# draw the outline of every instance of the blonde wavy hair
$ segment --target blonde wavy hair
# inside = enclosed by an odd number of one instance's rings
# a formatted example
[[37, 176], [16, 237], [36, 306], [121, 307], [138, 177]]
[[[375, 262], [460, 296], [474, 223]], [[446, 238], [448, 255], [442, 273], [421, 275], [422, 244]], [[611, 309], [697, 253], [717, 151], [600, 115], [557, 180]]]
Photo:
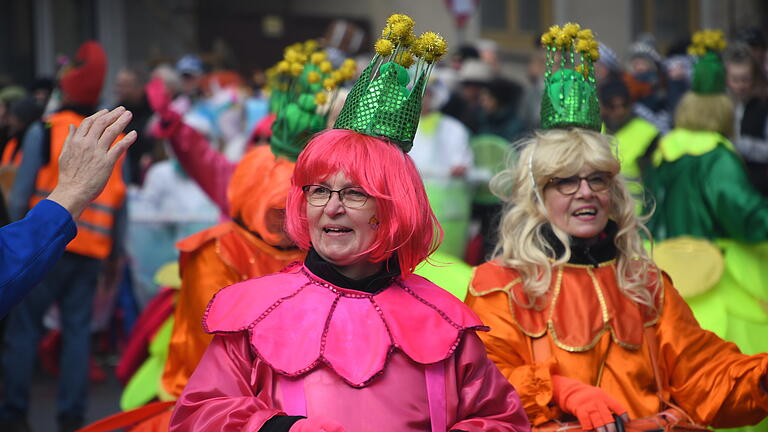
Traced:
[[498, 174], [491, 181], [491, 190], [506, 202], [499, 229], [499, 239], [494, 254], [502, 265], [516, 269], [520, 274], [528, 302], [523, 307], [540, 309], [544, 306], [541, 301], [550, 287], [553, 269], [568, 262], [571, 256], [569, 235], [552, 223], [552, 231], [565, 247], [565, 254], [558, 259], [542, 231], [542, 227], [549, 222], [546, 209], [542, 200], [544, 189], [551, 178], [577, 175], [585, 166], [614, 174], [609, 190], [611, 201], [609, 218], [619, 226], [614, 242], [617, 248], [617, 273], [618, 285], [625, 296], [637, 303], [653, 308], [655, 295], [660, 285], [658, 271], [643, 247], [640, 231], [651, 237], [641, 218], [636, 215], [634, 201], [619, 171], [620, 165], [611, 148], [610, 137], [583, 129], [574, 128], [568, 130], [560, 129], [536, 132], [534, 136], [522, 140], [519, 144], [522, 150], [516, 163]]
[[726, 137], [733, 136], [734, 110], [734, 106], [729, 96], [724, 93], [718, 94], [698, 94], [689, 90], [682, 98], [675, 109], [674, 117], [675, 127], [696, 131], [709, 131], [718, 133]]

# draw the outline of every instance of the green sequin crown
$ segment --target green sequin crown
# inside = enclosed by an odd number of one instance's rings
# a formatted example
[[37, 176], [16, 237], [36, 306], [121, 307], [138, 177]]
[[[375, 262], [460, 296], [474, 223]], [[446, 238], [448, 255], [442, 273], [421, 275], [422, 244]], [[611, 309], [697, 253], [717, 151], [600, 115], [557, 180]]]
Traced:
[[[352, 88], [334, 125], [334, 129], [348, 129], [367, 135], [386, 139], [396, 144], [406, 153], [411, 149], [419, 121], [423, 94], [433, 65], [446, 51], [446, 44], [442, 37], [433, 32], [426, 32], [417, 38], [413, 34], [414, 21], [406, 15], [395, 14], [390, 16], [379, 40], [375, 44], [376, 54]], [[410, 88], [411, 78], [407, 69], [413, 67], [415, 72], [413, 82]]]
[[597, 97], [593, 63], [599, 59], [598, 43], [594, 39], [592, 31], [588, 29], [581, 29], [578, 24], [569, 23], [561, 27], [553, 26], [542, 36], [541, 41], [547, 51], [545, 76], [541, 107], [541, 129], [577, 127], [600, 131], [601, 123], [599, 102]]
[[701, 94], [717, 94], [724, 93], [726, 88], [725, 77], [725, 69], [719, 53], [724, 50], [726, 46], [726, 42], [722, 31], [718, 30], [704, 30], [694, 33], [692, 39], [692, 43], [688, 48], [689, 54], [700, 57], [694, 66], [691, 89], [696, 93]]
[[353, 59], [346, 59], [339, 69], [334, 70], [324, 51], [318, 50], [317, 44], [313, 39], [306, 42], [294, 44], [285, 49], [285, 58], [267, 71], [268, 88], [270, 92], [269, 111], [277, 115], [272, 127], [272, 135], [270, 139], [270, 145], [274, 154], [295, 161], [312, 135], [326, 128], [328, 114], [337, 93], [338, 85], [354, 76], [357, 67]]

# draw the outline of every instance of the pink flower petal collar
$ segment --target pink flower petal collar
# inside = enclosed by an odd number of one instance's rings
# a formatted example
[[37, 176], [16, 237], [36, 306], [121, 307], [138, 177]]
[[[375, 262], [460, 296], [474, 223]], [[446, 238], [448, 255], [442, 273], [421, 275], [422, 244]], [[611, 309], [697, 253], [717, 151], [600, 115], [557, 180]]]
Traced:
[[295, 264], [278, 273], [235, 284], [220, 290], [209, 303], [203, 319], [203, 327], [207, 332], [219, 334], [248, 331], [251, 345], [257, 355], [279, 373], [288, 376], [299, 376], [325, 364], [351, 386], [364, 387], [384, 371], [390, 353], [397, 349], [417, 363], [432, 364], [450, 357], [458, 346], [465, 331], [487, 330], [473, 312], [451, 294], [416, 274], [395, 279], [390, 286], [374, 294], [345, 289], [328, 283], [317, 277], [301, 264]]

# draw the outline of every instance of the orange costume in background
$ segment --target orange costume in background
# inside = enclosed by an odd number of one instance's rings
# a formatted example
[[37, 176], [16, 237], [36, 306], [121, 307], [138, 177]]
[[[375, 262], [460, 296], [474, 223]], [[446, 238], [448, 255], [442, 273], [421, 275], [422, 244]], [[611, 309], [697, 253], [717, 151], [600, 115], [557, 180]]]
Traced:
[[[492, 261], [476, 268], [466, 302], [492, 330], [479, 335], [486, 345], [489, 356], [517, 390], [531, 422], [536, 426], [564, 415], [552, 402], [552, 375], [556, 374], [600, 388], [627, 408], [631, 419], [652, 416], [663, 409], [657, 396], [654, 372], [644, 335], [646, 326], [654, 326], [663, 396], [687, 412], [696, 423], [718, 427], [729, 427], [758, 422], [768, 414], [768, 395], [762, 383], [768, 370], [768, 354], [749, 356], [740, 353], [737, 346], [700, 327], [686, 304], [667, 278], [655, 300], [657, 308], [640, 306], [622, 294], [617, 285], [615, 260], [595, 266], [569, 264], [553, 269], [551, 287], [544, 299], [541, 310], [520, 306], [528, 303], [518, 272]], [[545, 337], [552, 355], [546, 359], [534, 358], [534, 341]]]
[[211, 340], [212, 336], [203, 331], [201, 324], [206, 307], [212, 296], [222, 288], [241, 281], [276, 272], [292, 262], [302, 260], [305, 253], [294, 247], [283, 249], [273, 246], [279, 242], [282, 235], [270, 229], [267, 213], [275, 209], [283, 209], [295, 163], [275, 157], [268, 146], [253, 148], [240, 162], [232, 177], [228, 191], [231, 215], [235, 221], [226, 222], [196, 234], [179, 242], [182, 285], [175, 311], [173, 331], [162, 379], [162, 387], [174, 399], [179, 396]]

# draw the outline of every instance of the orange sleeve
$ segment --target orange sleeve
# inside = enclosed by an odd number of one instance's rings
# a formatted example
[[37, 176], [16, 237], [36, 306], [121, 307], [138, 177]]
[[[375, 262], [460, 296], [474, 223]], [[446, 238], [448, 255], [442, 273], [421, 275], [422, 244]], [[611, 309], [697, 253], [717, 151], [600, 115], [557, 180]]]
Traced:
[[183, 261], [184, 265], [181, 269], [182, 286], [179, 295], [174, 315], [175, 320], [169, 347], [168, 358], [165, 365], [162, 378], [162, 387], [171, 395], [178, 398], [192, 373], [195, 369], [212, 338], [202, 330], [202, 319], [209, 301], [218, 290], [239, 281], [238, 275], [224, 264], [216, 252], [216, 241], [210, 241], [196, 251], [190, 253]]
[[664, 302], [661, 318], [657, 327], [660, 363], [669, 383], [669, 393], [675, 403], [685, 410], [698, 422], [718, 428], [734, 427], [757, 423], [768, 414], [768, 395], [763, 386], [768, 366], [768, 357], [766, 353], [750, 356], [741, 353], [736, 345], [721, 339], [713, 333], [700, 327], [688, 306], [669, 280], [665, 278]]
[[485, 345], [489, 357], [515, 388], [519, 395], [524, 408], [532, 424], [538, 425], [557, 417], [559, 413], [555, 407], [550, 405], [552, 398], [552, 385], [551, 372], [554, 368], [555, 362], [554, 357], [546, 363], [534, 363], [530, 354], [529, 337], [520, 331], [513, 321], [509, 310], [507, 293], [498, 291], [478, 297], [469, 292], [465, 301], [477, 314], [484, 324], [490, 327], [490, 332], [477, 332]]

